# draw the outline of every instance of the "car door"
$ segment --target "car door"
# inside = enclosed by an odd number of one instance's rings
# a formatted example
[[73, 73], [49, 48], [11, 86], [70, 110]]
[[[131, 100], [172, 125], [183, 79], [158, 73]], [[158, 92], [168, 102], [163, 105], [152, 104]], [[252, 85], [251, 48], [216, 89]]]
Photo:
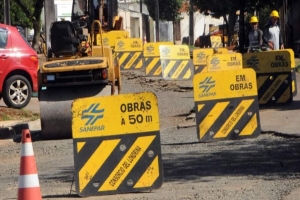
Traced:
[[11, 60], [9, 45], [9, 31], [5, 28], [0, 27], [0, 83], [2, 83], [4, 78], [5, 72], [8, 68]]

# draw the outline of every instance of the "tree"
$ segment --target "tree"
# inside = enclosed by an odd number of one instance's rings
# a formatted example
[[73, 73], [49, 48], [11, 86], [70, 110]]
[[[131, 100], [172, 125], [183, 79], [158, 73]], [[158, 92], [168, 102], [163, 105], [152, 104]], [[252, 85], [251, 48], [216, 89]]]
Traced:
[[[20, 26], [34, 29], [34, 34], [32, 44], [32, 45], [37, 51], [38, 47], [40, 38], [41, 24], [41, 15], [44, 4], [44, 0], [10, 0], [10, 4], [11, 24], [14, 26]], [[3, 12], [1, 12], [0, 17], [0, 18], [3, 23], [4, 19]], [[3, 11], [3, 0], [2, 2], [1, 0], [0, 5]]]
[[[181, 15], [180, 10], [183, 4], [183, 1], [185, 0], [159, 0], [159, 20], [166, 21], [172, 21], [173, 23], [173, 33], [175, 33], [175, 25], [177, 21], [181, 19], [180, 16]], [[144, 0], [144, 2], [148, 9], [150, 17], [154, 19], [156, 23], [159, 23], [157, 19], [156, 20], [155, 12], [156, 8], [155, 5], [154, 0]]]
[[39, 43], [40, 39], [41, 23], [41, 16], [42, 10], [44, 6], [44, 0], [14, 0], [18, 6], [19, 6], [22, 11], [32, 22], [32, 28], [34, 29], [34, 33], [33, 38], [32, 45], [37, 51]]
[[[173, 22], [179, 19], [180, 13], [181, 12], [179, 12], [182, 6], [183, 2], [183, 0], [159, 0], [159, 16], [160, 20], [165, 21], [173, 21]], [[158, 20], [156, 19], [155, 18], [155, 4], [153, 0], [144, 0], [144, 2], [146, 5], [148, 9], [150, 16], [156, 21]]]
[[[11, 21], [11, 25], [16, 26], [18, 26], [32, 28], [32, 20], [25, 15], [25, 14], [20, 7], [15, 1], [11, 0], [10, 3], [10, 9]], [[3, 22], [4, 22], [4, 1], [0, 1], [0, 10], [1, 8], [2, 12], [0, 12], [0, 21]], [[31, 2], [30, 0], [29, 4]], [[33, 11], [33, 8], [32, 9]]]

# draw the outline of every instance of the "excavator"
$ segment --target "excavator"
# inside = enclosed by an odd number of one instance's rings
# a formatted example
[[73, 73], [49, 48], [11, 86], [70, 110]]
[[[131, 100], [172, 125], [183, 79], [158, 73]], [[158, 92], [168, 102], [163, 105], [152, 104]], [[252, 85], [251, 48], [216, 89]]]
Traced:
[[[47, 59], [40, 68], [38, 76], [39, 82], [39, 89], [38, 96], [40, 104], [41, 135], [43, 139], [68, 139], [72, 138], [72, 119], [71, 106], [74, 99], [89, 97], [114, 95], [120, 93], [121, 89], [121, 80], [120, 69], [112, 48], [104, 44], [103, 39], [104, 34], [115, 32], [122, 32], [122, 18], [117, 15], [117, 0], [96, 1], [94, 0], [73, 0], [71, 21], [55, 21], [51, 23], [49, 34], [51, 44], [46, 53]], [[129, 34], [124, 33], [125, 36]]]

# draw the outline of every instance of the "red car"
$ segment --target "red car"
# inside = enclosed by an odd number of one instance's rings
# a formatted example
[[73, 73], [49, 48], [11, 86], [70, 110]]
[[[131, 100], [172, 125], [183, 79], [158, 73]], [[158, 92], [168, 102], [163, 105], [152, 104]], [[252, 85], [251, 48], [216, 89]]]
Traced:
[[26, 40], [24, 36], [20, 33], [16, 27], [11, 26], [4, 24], [0, 24], [0, 99], [3, 98], [4, 103], [9, 107], [16, 108], [20, 109], [24, 107], [29, 103], [31, 99], [32, 93], [38, 91], [38, 86], [37, 73], [39, 65], [38, 64], [38, 56], [36, 52], [29, 44]]

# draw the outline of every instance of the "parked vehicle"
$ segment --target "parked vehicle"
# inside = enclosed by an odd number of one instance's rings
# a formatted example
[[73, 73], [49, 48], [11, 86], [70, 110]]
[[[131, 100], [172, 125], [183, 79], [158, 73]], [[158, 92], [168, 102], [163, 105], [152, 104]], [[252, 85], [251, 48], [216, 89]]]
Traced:
[[0, 24], [0, 99], [3, 98], [4, 103], [9, 107], [16, 108], [20, 109], [26, 106], [30, 101], [33, 92], [38, 92], [37, 70], [38, 72], [38, 56], [35, 50], [31, 48], [30, 44], [27, 41], [24, 36], [20, 33], [16, 27], [11, 26], [4, 24]]
[[23, 27], [19, 26], [16, 26], [17, 30], [25, 36], [25, 29], [24, 31]]

